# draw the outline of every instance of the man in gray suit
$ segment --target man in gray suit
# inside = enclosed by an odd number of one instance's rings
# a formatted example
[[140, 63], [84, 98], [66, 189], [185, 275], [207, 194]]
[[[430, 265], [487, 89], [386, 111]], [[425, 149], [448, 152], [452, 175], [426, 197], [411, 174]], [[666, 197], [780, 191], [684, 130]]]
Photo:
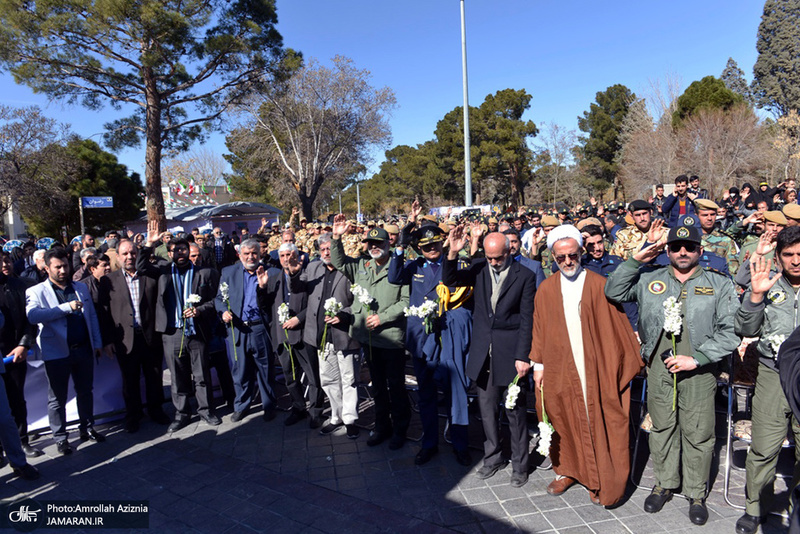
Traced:
[[[318, 240], [320, 260], [311, 262], [299, 280], [303, 286], [298, 289], [308, 293], [307, 309], [303, 337], [310, 359], [318, 356], [319, 372], [321, 386], [330, 401], [331, 409], [330, 419], [319, 431], [323, 435], [332, 433], [344, 424], [348, 439], [358, 438], [359, 430], [355, 423], [358, 418], [358, 396], [355, 377], [360, 344], [349, 336], [349, 328], [352, 323], [351, 307], [353, 300], [348, 279], [333, 267], [331, 260], [331, 233], [325, 233]], [[325, 306], [326, 301], [332, 298], [342, 305], [341, 310], [334, 316], [327, 316]]]
[[[63, 248], [53, 248], [45, 254], [45, 263], [48, 279], [26, 290], [26, 312], [29, 322], [42, 325], [37, 340], [43, 356], [48, 384], [48, 418], [59, 453], [66, 455], [72, 452], [67, 437], [65, 408], [67, 401], [69, 379], [72, 375], [77, 401], [80, 436], [81, 441], [103, 442], [106, 438], [94, 430], [93, 401], [94, 356], [99, 357], [103, 349], [97, 316], [87, 285], [71, 281], [68, 254]], [[112, 353], [109, 346], [107, 352]]]

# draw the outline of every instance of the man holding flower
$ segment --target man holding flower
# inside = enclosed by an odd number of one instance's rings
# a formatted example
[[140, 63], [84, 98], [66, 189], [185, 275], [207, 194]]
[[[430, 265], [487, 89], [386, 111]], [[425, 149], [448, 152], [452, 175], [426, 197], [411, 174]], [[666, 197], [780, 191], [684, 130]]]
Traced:
[[[679, 486], [690, 500], [689, 517], [694, 524], [702, 525], [709, 519], [705, 501], [714, 443], [714, 395], [716, 391], [715, 365], [738, 346], [739, 339], [734, 332], [733, 317], [736, 306], [735, 292], [730, 278], [712, 269], [704, 269], [698, 265], [703, 251], [698, 227], [683, 225], [670, 229], [665, 242], [660, 239], [636, 253], [609, 276], [605, 290], [607, 297], [614, 302], [638, 301], [640, 313], [638, 332], [642, 342], [641, 354], [648, 364], [648, 406], [653, 424], [649, 439], [657, 483], [644, 503], [645, 512], [659, 512]], [[670, 265], [643, 272], [640, 267], [653, 261], [666, 246]], [[670, 317], [671, 310], [681, 311], [680, 329]], [[675, 298], [675, 305], [665, 309], [664, 301]]]

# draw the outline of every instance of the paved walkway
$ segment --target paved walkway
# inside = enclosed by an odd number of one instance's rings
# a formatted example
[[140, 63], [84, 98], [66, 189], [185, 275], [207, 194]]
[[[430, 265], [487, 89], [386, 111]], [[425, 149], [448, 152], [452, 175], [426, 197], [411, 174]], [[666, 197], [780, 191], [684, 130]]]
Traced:
[[[34, 483], [16, 479], [7, 467], [0, 471], [0, 497], [5, 503], [27, 497], [49, 500], [84, 499], [147, 499], [150, 504], [150, 532], [258, 532], [281, 533], [460, 532], [469, 533], [490, 532], [631, 533], [678, 532], [732, 533], [741, 512], [723, 503], [721, 471], [717, 473], [708, 504], [711, 518], [705, 527], [694, 527], [688, 520], [688, 502], [676, 496], [659, 515], [646, 514], [641, 507], [652, 483], [652, 468], [645, 464], [646, 446], [635, 474], [648, 489], [631, 488], [625, 501], [612, 510], [590, 504], [588, 491], [576, 486], [558, 498], [546, 494], [553, 472], [539, 467], [532, 472], [529, 483], [519, 490], [509, 486], [510, 467], [484, 482], [474, 477], [481, 454], [474, 449], [471, 469], [458, 465], [446, 444], [429, 464], [417, 468], [412, 461], [418, 447], [411, 441], [399, 451], [389, 451], [386, 446], [366, 447], [366, 431], [355, 441], [343, 435], [322, 436], [302, 422], [287, 428], [282, 423], [282, 415], [268, 424], [254, 413], [238, 424], [229, 423], [229, 411], [223, 411], [223, 424], [216, 428], [197, 421], [170, 437], [164, 434], [165, 428], [144, 419], [139, 434], [126, 434], [118, 422], [99, 427], [108, 437], [107, 442], [81, 444], [73, 432], [74, 454], [61, 458], [47, 435], [33, 442], [47, 453], [32, 462], [41, 470], [42, 478]], [[744, 472], [732, 472], [732, 499], [743, 503]], [[762, 530], [768, 533], [784, 531], [779, 518], [773, 517]], [[481, 447], [480, 423], [474, 420], [471, 445]], [[791, 471], [791, 458], [782, 460], [781, 470]], [[719, 440], [717, 451], [724, 456], [724, 440]], [[362, 423], [366, 423], [371, 410], [365, 409]], [[743, 452], [738, 452], [737, 463], [743, 465]], [[410, 434], [419, 435], [418, 426]]]

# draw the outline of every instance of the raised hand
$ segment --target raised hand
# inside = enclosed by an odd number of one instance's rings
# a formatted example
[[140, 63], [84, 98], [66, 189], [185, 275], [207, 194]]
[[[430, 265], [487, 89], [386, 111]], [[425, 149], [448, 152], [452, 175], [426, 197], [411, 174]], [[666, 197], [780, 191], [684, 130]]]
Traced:
[[268, 273], [266, 269], [260, 264], [256, 271], [257, 279], [259, 287], [263, 289], [267, 286], [268, 278]]
[[778, 273], [770, 279], [770, 273], [772, 265], [772, 261], [756, 255], [751, 262], [750, 266], [751, 272], [751, 288], [752, 292], [750, 298], [752, 303], [757, 304], [763, 301], [764, 296], [775, 284], [782, 274]]
[[483, 234], [483, 229], [481, 223], [476, 221], [470, 224], [470, 234], [472, 239], [479, 239]]
[[350, 230], [350, 226], [347, 222], [346, 216], [340, 213], [335, 216], [332, 228], [333, 237], [337, 239], [342, 235], [346, 233]]
[[759, 256], [765, 256], [773, 252], [777, 244], [776, 240], [777, 232], [765, 230], [759, 238], [758, 244], [754, 253]]
[[663, 219], [656, 219], [652, 221], [650, 229], [647, 235], [647, 241], [650, 243], [657, 243], [666, 237], [665, 234], [664, 223]]
[[455, 259], [459, 251], [463, 249], [468, 239], [465, 233], [463, 223], [454, 227], [450, 232], [447, 239], [449, 244], [448, 256], [451, 259]]
[[415, 199], [412, 203], [410, 211], [408, 217], [409, 222], [416, 222], [417, 219], [422, 209], [418, 200], [419, 199]]
[[634, 259], [642, 263], [648, 263], [652, 261], [659, 255], [666, 245], [666, 241], [662, 242], [657, 242], [647, 246], [639, 251], [635, 254], [633, 256]]
[[160, 236], [158, 224], [157, 220], [150, 220], [147, 224], [147, 236], [145, 246], [150, 247], [158, 240]]

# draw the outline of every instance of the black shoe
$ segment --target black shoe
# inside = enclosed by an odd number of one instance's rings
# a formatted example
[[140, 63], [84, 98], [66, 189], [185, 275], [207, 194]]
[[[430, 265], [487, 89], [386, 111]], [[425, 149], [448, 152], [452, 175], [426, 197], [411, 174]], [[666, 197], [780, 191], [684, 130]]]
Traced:
[[750, 515], [746, 513], [736, 521], [736, 530], [737, 534], [754, 534], [757, 530], [761, 522], [761, 517]]
[[211, 413], [207, 415], [200, 414], [200, 416], [203, 421], [212, 426], [219, 426], [222, 422], [220, 418], [216, 415]]
[[159, 410], [158, 411], [152, 410], [154, 411], [148, 411], [148, 414], [151, 420], [158, 424], [162, 425], [166, 425], [170, 424], [170, 419], [163, 411]]
[[57, 451], [62, 455], [68, 455], [72, 454], [72, 449], [67, 439], [57, 442]]
[[306, 418], [308, 414], [304, 411], [298, 411], [292, 410], [288, 417], [285, 419], [284, 424], [286, 426], [291, 426], [302, 420]]
[[316, 429], [321, 427], [323, 422], [322, 418], [316, 417], [311, 417], [309, 420], [309, 428], [312, 429]]
[[705, 503], [705, 499], [690, 499], [690, 505], [689, 514], [690, 520], [693, 524], [701, 526], [707, 522], [708, 518], [708, 511]]
[[27, 463], [20, 467], [12, 467], [13, 472], [20, 478], [26, 480], [35, 480], [39, 478], [40, 474], [38, 470], [33, 466]]
[[276, 413], [274, 409], [266, 409], [263, 414], [262, 417], [265, 422], [269, 422], [275, 419], [276, 417]]
[[190, 419], [187, 417], [179, 417], [174, 420], [168, 427], [168, 433], [172, 433], [180, 430], [184, 428], [189, 425]]
[[470, 466], [472, 462], [471, 456], [468, 450], [453, 450], [457, 463], [463, 466]]
[[2, 451], [0, 451], [0, 468], [1, 468], [5, 467], [8, 463], [8, 461], [6, 458], [2, 453]]
[[398, 450], [403, 447], [406, 440], [406, 437], [402, 435], [394, 435], [390, 438], [388, 446], [389, 450]]
[[346, 429], [346, 434], [347, 438], [352, 439], [356, 439], [360, 435], [360, 431], [358, 427], [354, 424], [347, 424], [349, 425], [345, 425]]
[[664, 489], [659, 486], [655, 486], [649, 496], [645, 499], [644, 510], [649, 513], [656, 513], [660, 511], [666, 503], [672, 498], [673, 494], [672, 490]]
[[512, 472], [510, 480], [510, 485], [515, 488], [520, 488], [525, 485], [528, 481], [529, 476], [528, 473], [524, 473]]
[[240, 422], [245, 416], [245, 411], [234, 411], [230, 417], [230, 421], [236, 423], [236, 422]]
[[382, 443], [386, 440], [390, 438], [390, 434], [381, 433], [377, 433], [374, 431], [370, 432], [370, 436], [367, 441], [367, 446], [371, 447], [380, 445]]
[[496, 474], [499, 470], [504, 468], [506, 464], [504, 463], [500, 463], [492, 466], [482, 466], [476, 473], [476, 477], [483, 480], [490, 478]]
[[33, 447], [26, 443], [22, 444], [23, 451], [27, 457], [32, 458], [38, 457], [43, 455], [42, 451]]
[[105, 437], [92, 428], [87, 430], [80, 433], [80, 440], [85, 442], [86, 441], [92, 441], [97, 443], [101, 443], [106, 441]]
[[320, 431], [319, 432], [320, 435], [329, 435], [342, 426], [341, 422], [337, 424], [332, 423], [328, 423], [321, 427]]
[[416, 455], [414, 461], [415, 465], [423, 465], [430, 461], [438, 452], [438, 446], [435, 446], [431, 448], [422, 448]]
[[134, 433], [138, 432], [139, 428], [139, 421], [135, 419], [130, 419], [125, 421], [125, 429], [127, 433]]

